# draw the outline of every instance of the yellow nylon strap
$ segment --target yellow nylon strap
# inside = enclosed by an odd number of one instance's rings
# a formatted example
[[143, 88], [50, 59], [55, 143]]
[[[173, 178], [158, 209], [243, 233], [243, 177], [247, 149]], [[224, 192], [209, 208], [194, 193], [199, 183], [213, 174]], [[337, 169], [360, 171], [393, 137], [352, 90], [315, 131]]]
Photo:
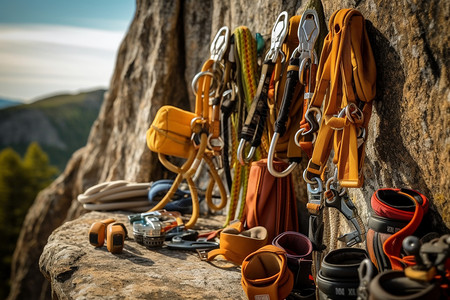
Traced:
[[[337, 164], [339, 181], [342, 187], [360, 187], [364, 181], [361, 172], [364, 154], [364, 146], [358, 148], [357, 132], [363, 128], [367, 133], [367, 126], [371, 111], [371, 101], [375, 96], [376, 67], [365, 27], [365, 22], [361, 13], [353, 9], [343, 9], [335, 12], [330, 19], [329, 27], [330, 31], [325, 40], [317, 75], [317, 83], [311, 106], [320, 107], [324, 101], [324, 113], [311, 159], [307, 169], [309, 173], [320, 175], [333, 146], [335, 152], [334, 163]], [[352, 104], [361, 107], [360, 102], [365, 102], [362, 112], [363, 119], [353, 118], [353, 123], [345, 113], [337, 116], [347, 105]]]

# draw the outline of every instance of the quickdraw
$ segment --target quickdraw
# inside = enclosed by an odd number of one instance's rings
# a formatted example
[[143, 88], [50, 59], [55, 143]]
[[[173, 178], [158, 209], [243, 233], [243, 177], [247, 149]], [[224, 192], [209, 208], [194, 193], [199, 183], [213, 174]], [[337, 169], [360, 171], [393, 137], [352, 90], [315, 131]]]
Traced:
[[313, 88], [313, 75], [317, 61], [317, 56], [314, 52], [314, 46], [320, 31], [317, 13], [315, 10], [306, 10], [298, 22], [299, 16], [292, 17], [290, 21], [290, 31], [284, 48], [287, 54], [290, 49], [287, 47], [293, 38], [298, 46], [293, 50], [289, 61], [289, 65], [281, 76], [285, 76], [284, 91], [283, 95], [275, 95], [274, 98], [281, 96], [281, 103], [277, 118], [273, 125], [273, 133], [268, 155], [268, 170], [274, 176], [279, 177], [283, 177], [291, 173], [301, 160], [301, 150], [292, 151], [290, 145], [293, 140], [293, 134], [287, 135], [287, 141], [283, 141], [284, 146], [282, 151], [286, 151], [290, 163], [287, 169], [281, 172], [277, 172], [273, 167], [273, 161], [276, 153], [279, 153], [281, 149], [277, 149], [279, 139], [283, 137], [289, 128], [294, 127], [294, 120], [290, 120], [291, 116], [297, 118], [302, 114], [302, 106], [299, 100], [308, 99], [311, 97]]
[[[271, 46], [265, 57], [263, 65], [256, 95], [252, 103], [245, 122], [240, 134], [240, 141], [237, 152], [237, 157], [242, 165], [247, 164], [250, 162], [256, 152], [256, 150], [261, 143], [261, 139], [265, 126], [268, 109], [267, 101], [270, 82], [277, 60], [285, 61], [285, 55], [281, 50], [282, 43], [286, 37], [288, 30], [288, 17], [287, 12], [283, 11], [278, 17], [272, 30], [271, 41]], [[244, 158], [244, 151], [246, 147], [246, 144], [250, 144], [250, 149], [247, 155]]]

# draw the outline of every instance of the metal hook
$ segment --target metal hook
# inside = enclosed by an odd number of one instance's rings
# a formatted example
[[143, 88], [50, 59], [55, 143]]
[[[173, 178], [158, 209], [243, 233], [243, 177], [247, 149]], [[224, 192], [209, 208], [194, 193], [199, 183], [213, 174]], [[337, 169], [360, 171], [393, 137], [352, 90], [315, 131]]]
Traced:
[[339, 194], [337, 190], [330, 189], [334, 196], [331, 198], [327, 198], [324, 204], [328, 207], [333, 207], [340, 211], [344, 215], [348, 221], [350, 221], [356, 230], [338, 237], [338, 240], [345, 242], [348, 247], [352, 246], [363, 241], [363, 237], [364, 233], [359, 224], [357, 220], [358, 216], [357, 210], [347, 193], [342, 194], [344, 195]]
[[273, 161], [275, 149], [280, 134], [278, 132], [274, 132], [272, 140], [270, 146], [268, 154], [267, 163], [268, 171], [275, 177], [284, 177], [291, 173], [295, 168], [297, 166], [297, 162], [291, 162], [287, 168], [284, 171], [280, 172], [276, 171], [273, 167]]
[[221, 61], [223, 58], [223, 56], [229, 46], [230, 32], [229, 28], [226, 26], [222, 26], [224, 27], [220, 28], [212, 42], [210, 47], [211, 59], [217, 62]]
[[250, 162], [256, 151], [256, 147], [252, 146], [250, 149], [248, 154], [246, 158], [243, 157], [244, 150], [246, 142], [244, 139], [241, 139], [237, 150], [237, 155], [238, 159], [242, 166]]
[[299, 50], [301, 53], [300, 59], [309, 58], [313, 61], [317, 61], [317, 56], [314, 52], [314, 46], [317, 39], [319, 35], [320, 30], [319, 19], [316, 10], [308, 9], [303, 13], [297, 33], [299, 40]]
[[265, 60], [270, 60], [274, 63], [276, 63], [279, 54], [283, 55], [282, 60], [283, 63], [285, 59], [285, 56], [281, 49], [282, 44], [284, 41], [288, 32], [288, 13], [284, 10], [278, 17], [272, 29], [271, 40], [271, 47], [266, 55]]
[[[213, 150], [218, 151], [222, 150], [223, 146], [224, 146], [224, 142], [222, 138], [220, 136], [216, 138], [212, 138], [212, 134], [209, 134], [207, 140], [207, 144], [208, 148]], [[210, 142], [214, 140], [214, 141], [218, 141], [218, 145], [212, 145], [214, 144]]]
[[[306, 135], [312, 133], [313, 133], [319, 130], [319, 123], [321, 119], [321, 112], [319, 108], [315, 107], [309, 107], [305, 113], [305, 118], [309, 124], [311, 129], [305, 132], [302, 132], [302, 135]], [[311, 114], [315, 114], [312, 117]]]

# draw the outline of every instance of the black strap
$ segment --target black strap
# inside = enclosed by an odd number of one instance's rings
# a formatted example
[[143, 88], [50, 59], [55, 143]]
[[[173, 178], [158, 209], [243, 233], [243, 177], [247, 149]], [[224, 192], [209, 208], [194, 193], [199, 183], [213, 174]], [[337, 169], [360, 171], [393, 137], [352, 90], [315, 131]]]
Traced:
[[251, 144], [252, 147], [258, 147], [261, 143], [261, 139], [265, 125], [266, 120], [268, 111], [268, 105], [267, 101], [268, 97], [268, 93], [271, 77], [275, 67], [275, 63], [270, 60], [266, 60], [262, 67], [261, 77], [258, 86], [257, 92], [255, 97], [252, 103], [248, 114], [245, 121], [244, 125], [240, 134], [240, 139], [243, 139]]
[[291, 58], [289, 62], [290, 67], [296, 66], [297, 68], [289, 68], [286, 74], [286, 78], [285, 87], [281, 104], [277, 119], [274, 125], [274, 132], [279, 133], [280, 137], [284, 135], [287, 129], [286, 127], [289, 116], [289, 112], [292, 102], [294, 95], [295, 89], [299, 81], [299, 68], [298, 70], [299, 62], [299, 58]]

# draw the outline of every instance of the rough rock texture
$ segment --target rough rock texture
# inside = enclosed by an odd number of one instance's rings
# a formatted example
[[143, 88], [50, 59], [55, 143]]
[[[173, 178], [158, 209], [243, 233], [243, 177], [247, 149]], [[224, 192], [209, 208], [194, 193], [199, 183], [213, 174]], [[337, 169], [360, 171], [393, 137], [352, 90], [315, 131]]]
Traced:
[[[172, 250], [165, 247], [150, 250], [134, 241], [131, 228], [125, 214], [118, 213], [112, 214], [93, 212], [84, 215], [76, 220], [67, 222], [52, 233], [40, 259], [39, 265], [44, 275], [51, 283], [54, 295], [59, 299], [192, 299], [246, 299], [245, 294], [240, 287], [241, 272], [239, 268], [224, 260], [216, 260], [211, 263], [200, 260], [197, 252], [178, 250]], [[105, 246], [97, 248], [90, 245], [87, 236], [90, 227], [93, 222], [111, 217], [127, 225], [129, 237], [125, 242], [125, 247], [121, 254], [110, 254]], [[224, 223], [223, 215], [210, 220], [205, 225], [205, 219], [200, 219], [196, 226], [199, 232], [209, 232]]]
[[[164, 104], [171, 103], [183, 108], [193, 107], [193, 97], [190, 90], [190, 81], [208, 56], [209, 44], [216, 31], [225, 24], [232, 28], [244, 24], [254, 32], [259, 32], [268, 37], [274, 21], [283, 9], [291, 15], [302, 12], [308, 1], [262, 1], [216, 0], [199, 2], [192, 0], [148, 1], [138, 0], [136, 15], [120, 48], [110, 90], [106, 96], [98, 119], [93, 127], [86, 147], [75, 154], [63, 175], [38, 196], [26, 219], [14, 257], [10, 299], [48, 297], [48, 289], [41, 288], [47, 282], [39, 272], [37, 262], [50, 233], [65, 221], [73, 219], [84, 212], [74, 198], [87, 188], [100, 182], [117, 179], [143, 182], [170, 175], [157, 163], [157, 157], [146, 148], [145, 133], [158, 108]], [[364, 187], [350, 191], [366, 223], [368, 212], [367, 202], [374, 191], [381, 187], [408, 187], [416, 189], [428, 196], [432, 203], [429, 216], [425, 220], [431, 230], [448, 231], [450, 217], [448, 201], [449, 187], [449, 142], [448, 115], [450, 98], [449, 91], [449, 42], [448, 25], [450, 2], [443, 0], [420, 1], [416, 0], [389, 2], [378, 0], [341, 0], [337, 1], [323, 0], [324, 12], [327, 20], [336, 9], [350, 7], [358, 8], [368, 21], [368, 29], [378, 68], [377, 95], [369, 128], [365, 170], [366, 178]], [[329, 249], [340, 246], [335, 239], [334, 231], [346, 232], [346, 224], [335, 212], [331, 211], [326, 216], [327, 224], [338, 224], [327, 230]], [[69, 275], [78, 273], [68, 269], [65, 278]], [[303, 185], [301, 177], [297, 176], [298, 185]], [[71, 296], [56, 294], [62, 298]]]

